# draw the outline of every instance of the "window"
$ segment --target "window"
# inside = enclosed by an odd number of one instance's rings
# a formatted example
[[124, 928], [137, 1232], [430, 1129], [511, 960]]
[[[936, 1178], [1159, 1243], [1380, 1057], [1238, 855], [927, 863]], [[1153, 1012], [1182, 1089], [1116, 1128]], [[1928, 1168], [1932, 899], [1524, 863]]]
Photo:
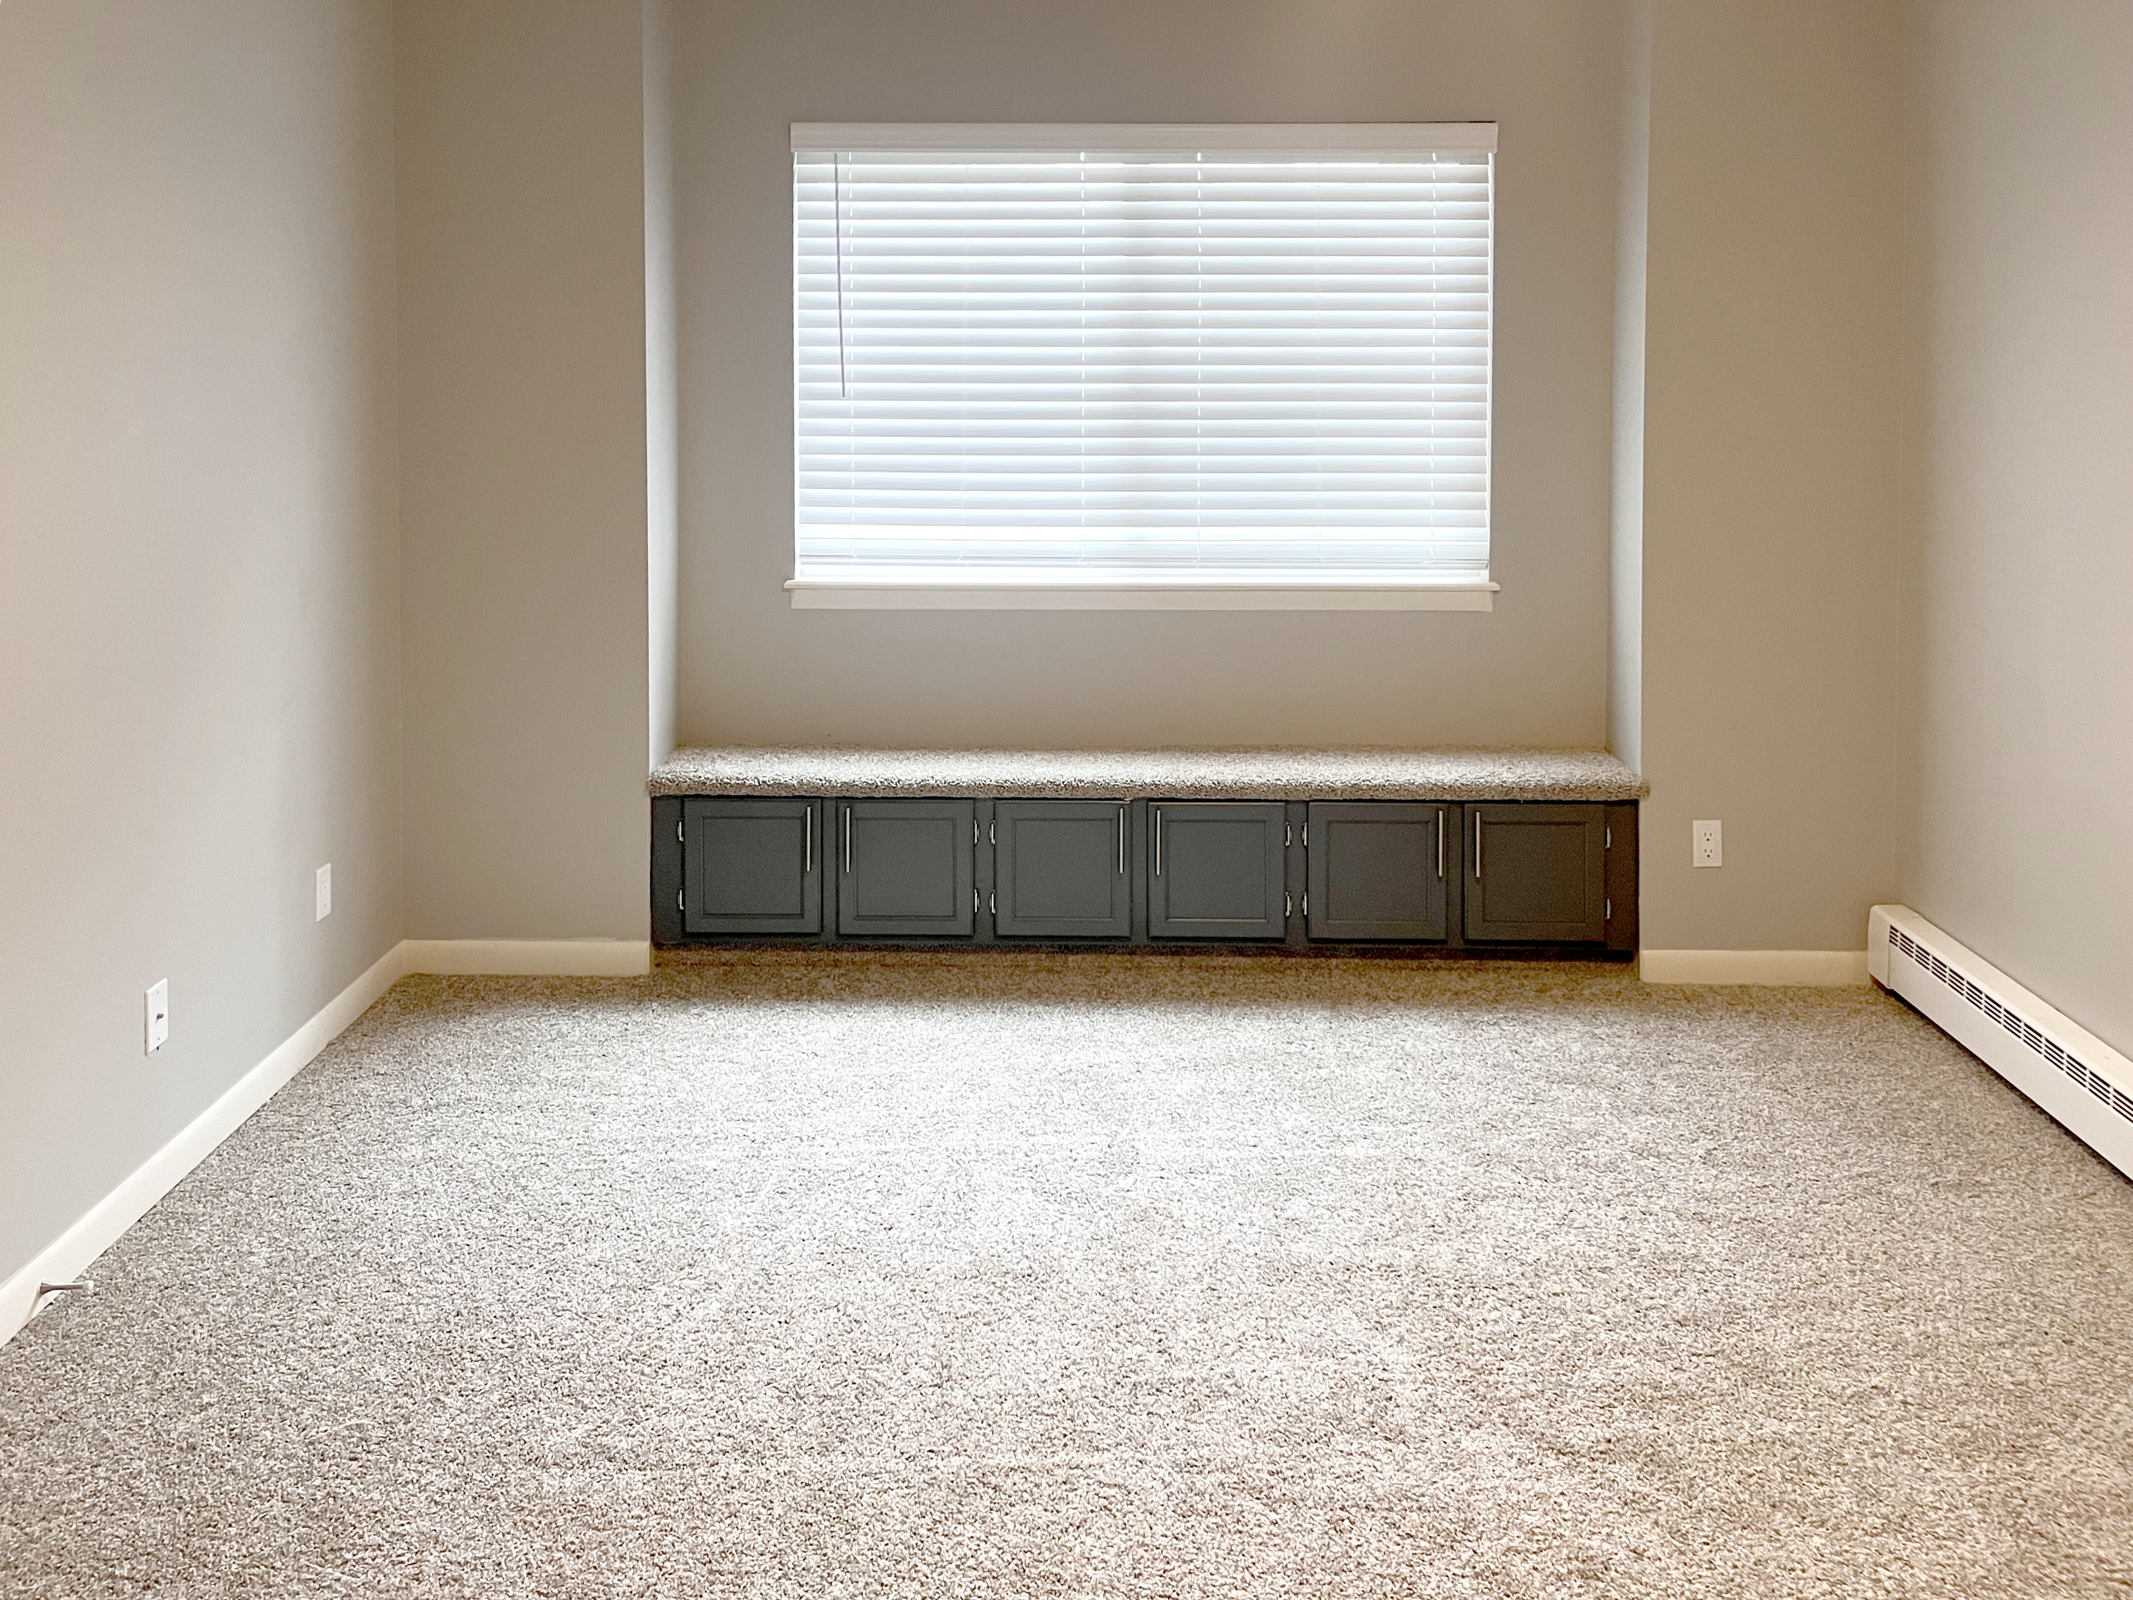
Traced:
[[1488, 608], [1493, 123], [1167, 127], [794, 125], [795, 190], [796, 605]]

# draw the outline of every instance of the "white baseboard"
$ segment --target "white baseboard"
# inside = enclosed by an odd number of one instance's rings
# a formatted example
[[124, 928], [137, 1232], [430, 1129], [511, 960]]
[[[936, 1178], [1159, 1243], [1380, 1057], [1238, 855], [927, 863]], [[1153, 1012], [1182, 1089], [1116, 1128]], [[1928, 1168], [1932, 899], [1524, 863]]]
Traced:
[[0, 1286], [0, 1344], [11, 1338], [36, 1314], [39, 1283], [72, 1281], [399, 979], [412, 973], [455, 975], [634, 976], [650, 972], [650, 941], [608, 940], [408, 940], [396, 945], [200, 1114], [71, 1227]]
[[0, 1286], [0, 1343], [12, 1337], [37, 1311], [39, 1283], [72, 1281], [250, 1116], [405, 974], [402, 946], [395, 946], [232, 1086], [41, 1253]]
[[1639, 954], [1639, 972], [1645, 982], [1657, 984], [1823, 986], [1865, 985], [1868, 981], [1867, 953], [1863, 950], [1646, 950]]
[[406, 972], [439, 975], [632, 977], [650, 974], [652, 944], [647, 940], [586, 939], [578, 940], [544, 939], [536, 940], [410, 940], [402, 942]]

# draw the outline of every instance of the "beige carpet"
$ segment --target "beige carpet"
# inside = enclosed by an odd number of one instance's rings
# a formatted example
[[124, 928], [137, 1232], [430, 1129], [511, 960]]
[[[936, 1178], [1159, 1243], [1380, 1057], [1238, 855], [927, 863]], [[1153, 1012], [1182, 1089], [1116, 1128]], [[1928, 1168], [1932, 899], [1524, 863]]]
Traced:
[[0, 1593], [12, 1596], [546, 1595], [949, 1596], [2133, 1596], [2133, 1188], [1897, 1001], [1866, 991], [1648, 989], [1617, 968], [1163, 957], [808, 954], [719, 958], [643, 981], [407, 980], [225, 1146], [98, 1265], [99, 1295], [53, 1308], [0, 1354]]
[[1178, 748], [1163, 750], [854, 749], [819, 747], [681, 747], [650, 775], [649, 792], [656, 796], [737, 794], [980, 797], [1301, 800], [1630, 800], [1644, 795], [1648, 786], [1618, 758], [1606, 751], [1517, 748]]

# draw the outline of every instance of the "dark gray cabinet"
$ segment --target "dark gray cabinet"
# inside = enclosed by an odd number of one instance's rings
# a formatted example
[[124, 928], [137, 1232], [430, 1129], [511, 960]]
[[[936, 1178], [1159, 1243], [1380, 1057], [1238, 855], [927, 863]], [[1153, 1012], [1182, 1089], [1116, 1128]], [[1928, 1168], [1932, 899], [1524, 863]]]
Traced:
[[1447, 835], [1457, 813], [1449, 805], [1381, 802], [1312, 802], [1308, 809], [1307, 927], [1312, 940], [1442, 941], [1445, 937], [1448, 875], [1460, 870], [1457, 843]]
[[1278, 802], [1157, 803], [1151, 804], [1148, 933], [1153, 939], [1282, 939], [1286, 933], [1287, 910], [1285, 886], [1286, 807]]
[[706, 798], [684, 802], [682, 822], [683, 870], [681, 905], [684, 929], [690, 933], [779, 935], [819, 933], [822, 925], [821, 808], [816, 801], [800, 799]]
[[1049, 940], [1133, 948], [1175, 942], [1258, 941], [1332, 952], [1370, 942], [1513, 954], [1519, 946], [1552, 946], [1565, 957], [1628, 958], [1638, 947], [1638, 808], [1635, 802], [1197, 801], [1021, 799], [899, 799], [690, 795], [653, 798], [650, 869], [652, 939], [661, 946], [764, 940], [957, 942], [976, 946]]
[[1606, 948], [1611, 952], [1634, 953], [1639, 947], [1638, 808], [1634, 803], [1613, 803], [1606, 805], [1606, 873], [1603, 905], [1606, 913]]
[[837, 925], [839, 934], [969, 938], [975, 928], [976, 807], [970, 800], [838, 800], [837, 805]]
[[1607, 808], [1600, 804], [1483, 804], [1466, 806], [1467, 857], [1464, 890], [1464, 932], [1467, 940], [1548, 943], [1602, 942], [1606, 934], [1605, 862]]
[[999, 937], [1125, 939], [1131, 932], [1131, 900], [1128, 861], [1128, 807], [1125, 802], [1004, 800], [995, 803], [992, 832], [995, 849], [994, 930]]

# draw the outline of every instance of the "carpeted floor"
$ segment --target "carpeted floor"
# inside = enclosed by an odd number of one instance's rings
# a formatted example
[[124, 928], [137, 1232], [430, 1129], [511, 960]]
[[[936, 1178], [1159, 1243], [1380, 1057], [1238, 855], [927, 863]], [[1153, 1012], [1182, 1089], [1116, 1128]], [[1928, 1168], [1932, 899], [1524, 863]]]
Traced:
[[52, 1308], [0, 1354], [0, 1592], [10, 1596], [552, 1595], [923, 1596], [2133, 1596], [2133, 1188], [1900, 1003], [1871, 991], [1651, 989], [1616, 968], [1276, 959], [740, 954], [638, 981], [407, 980], [187, 1180], [98, 1265], [99, 1295]]

